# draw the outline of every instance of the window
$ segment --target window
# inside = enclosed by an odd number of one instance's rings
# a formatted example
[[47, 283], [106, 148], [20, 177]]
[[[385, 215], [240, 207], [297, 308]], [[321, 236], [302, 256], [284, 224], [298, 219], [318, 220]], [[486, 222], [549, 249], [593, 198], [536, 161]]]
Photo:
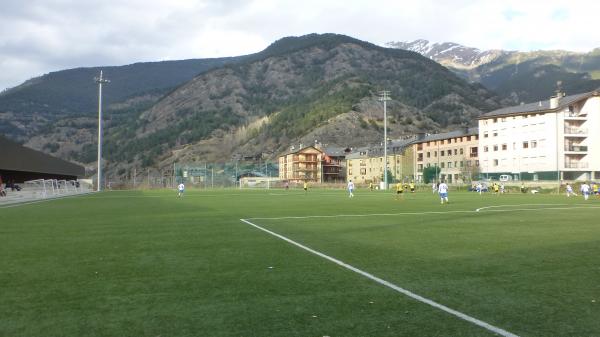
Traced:
[[533, 148], [537, 148], [537, 141], [531, 141], [531, 147]]
[[[454, 149], [454, 155], [457, 155], [458, 153], [457, 149]], [[461, 150], [462, 150], [462, 149], [461, 148]]]
[[348, 175], [350, 175], [351, 177], [352, 173], [352, 169], [349, 169], [348, 171]]
[[467, 168], [468, 167], [471, 167], [472, 163], [471, 159], [470, 161], [469, 159], [466, 163]]
[[462, 156], [464, 154], [464, 150], [465, 149], [461, 148], [460, 147], [459, 152]]
[[526, 149], [530, 146], [527, 145], [529, 145], [527, 141], [524, 141], [523, 144], [523, 148]]
[[493, 162], [493, 166], [498, 166], [498, 159], [494, 159]]
[[498, 134], [497, 130], [494, 130], [493, 133], [493, 137], [497, 137], [498, 135]]
[[431, 157], [431, 153], [429, 152], [427, 152], [426, 155], [427, 158], [430, 158]]
[[447, 162], [447, 168], [452, 168], [452, 162]]
[[476, 160], [475, 162], [475, 166], [479, 167], [478, 166], [480, 165], [479, 160]]
[[493, 147], [493, 151], [498, 151], [498, 145], [494, 145]]
[[427, 167], [431, 167], [430, 163], [427, 163], [426, 167], [427, 165]]
[[361, 168], [360, 171], [361, 176], [362, 175], [366, 175], [366, 168]]
[[507, 144], [502, 144], [502, 149], [503, 151], [507, 150]]
[[488, 138], [488, 132], [486, 131], [484, 131], [484, 138]]
[[445, 167], [445, 163], [443, 161], [441, 164], [441, 168], [444, 168]]
[[460, 166], [461, 168], [464, 167], [464, 161], [460, 161]]
[[494, 118], [493, 121], [493, 123], [497, 123], [497, 118]]
[[418, 166], [418, 171], [421, 172], [423, 171], [423, 166], [424, 165], [420, 164]]
[[445, 156], [445, 151], [441, 150], [443, 151], [440, 151], [440, 156]]
[[437, 157], [437, 151], [434, 151], [434, 157]]
[[483, 150], [485, 151], [483, 152], [488, 152], [489, 151], [488, 146], [484, 146]]

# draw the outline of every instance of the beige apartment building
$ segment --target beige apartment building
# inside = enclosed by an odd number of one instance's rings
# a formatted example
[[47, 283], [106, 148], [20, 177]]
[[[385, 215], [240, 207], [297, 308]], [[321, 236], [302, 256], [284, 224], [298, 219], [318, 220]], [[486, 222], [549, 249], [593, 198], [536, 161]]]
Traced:
[[[358, 148], [353, 153], [346, 156], [347, 180], [351, 180], [357, 184], [367, 184], [372, 183], [377, 185], [384, 180], [384, 172], [385, 168], [384, 157], [384, 150], [383, 146]], [[414, 159], [413, 148], [411, 144], [414, 139], [404, 140], [389, 141], [387, 149], [387, 160], [388, 170], [391, 176], [391, 180], [387, 180], [389, 184], [398, 181], [409, 182], [414, 180]]]
[[436, 173], [437, 181], [443, 180], [449, 183], [468, 183], [477, 178], [479, 173], [478, 142], [479, 137], [477, 128], [463, 128], [463, 129], [445, 133], [427, 135], [415, 141], [412, 146], [414, 150], [415, 160], [415, 171], [417, 181], [423, 182], [423, 171], [425, 168], [432, 167], [436, 168]]
[[318, 183], [322, 182], [323, 171], [322, 166], [324, 155], [323, 151], [313, 146], [309, 146], [307, 147], [303, 147], [297, 150], [293, 149], [289, 152], [279, 156], [279, 179], [291, 182], [300, 183], [309, 182]]

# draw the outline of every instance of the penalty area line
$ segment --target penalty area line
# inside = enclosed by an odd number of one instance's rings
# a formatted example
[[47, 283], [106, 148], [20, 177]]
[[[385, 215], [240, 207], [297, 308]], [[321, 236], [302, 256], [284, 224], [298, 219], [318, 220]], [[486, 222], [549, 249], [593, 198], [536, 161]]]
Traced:
[[392, 289], [413, 299], [443, 311], [487, 330], [505, 337], [519, 337], [519, 336], [473, 317], [448, 307], [410, 291], [355, 267], [330, 256], [315, 250], [290, 239], [284, 236], [267, 229], [251, 222], [246, 219], [241, 219], [239, 220], [247, 224], [300, 248], [349, 270], [361, 275], [377, 283]]

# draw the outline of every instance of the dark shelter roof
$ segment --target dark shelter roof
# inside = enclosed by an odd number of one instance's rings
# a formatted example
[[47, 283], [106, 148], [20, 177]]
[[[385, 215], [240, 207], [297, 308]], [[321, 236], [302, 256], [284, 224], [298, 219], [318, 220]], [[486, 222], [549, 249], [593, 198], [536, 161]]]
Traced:
[[23, 146], [0, 136], [0, 170], [31, 172], [61, 175], [64, 176], [72, 176], [83, 177], [85, 174], [85, 169], [84, 167], [46, 154]]

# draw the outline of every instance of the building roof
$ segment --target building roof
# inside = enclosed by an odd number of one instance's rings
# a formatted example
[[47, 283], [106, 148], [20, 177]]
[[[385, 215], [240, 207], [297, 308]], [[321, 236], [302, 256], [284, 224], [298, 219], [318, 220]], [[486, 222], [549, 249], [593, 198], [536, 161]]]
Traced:
[[[364, 147], [354, 149], [352, 153], [346, 156], [346, 159], [358, 159], [363, 158], [382, 157], [384, 154], [384, 148], [382, 144], [374, 146]], [[414, 143], [416, 139], [412, 138], [407, 139], [389, 140], [387, 147], [388, 151], [388, 156], [396, 154], [403, 151], [406, 147]]]
[[463, 128], [456, 130], [444, 133], [432, 134], [428, 134], [424, 137], [413, 142], [414, 143], [421, 143], [430, 141], [434, 141], [447, 139], [465, 136], [474, 135], [478, 135], [478, 127], [470, 127], [468, 128]]
[[0, 136], [0, 170], [4, 170], [41, 173], [82, 177], [85, 175], [85, 169], [84, 167], [46, 154], [26, 147]]
[[283, 153], [278, 156], [279, 157], [286, 156], [291, 154], [298, 153], [309, 148], [312, 148], [320, 152], [323, 152], [323, 150], [312, 145], [300, 147], [297, 149], [294, 147], [293, 146], [290, 150]]
[[597, 89], [596, 91], [561, 97], [557, 107], [553, 109], [550, 108], [550, 100], [538, 101], [540, 102], [519, 105], [500, 109], [489, 112], [478, 117], [478, 119], [482, 119], [497, 116], [514, 115], [537, 112], [551, 112], [560, 110], [576, 102], [589, 97], [600, 95], [600, 93]]

